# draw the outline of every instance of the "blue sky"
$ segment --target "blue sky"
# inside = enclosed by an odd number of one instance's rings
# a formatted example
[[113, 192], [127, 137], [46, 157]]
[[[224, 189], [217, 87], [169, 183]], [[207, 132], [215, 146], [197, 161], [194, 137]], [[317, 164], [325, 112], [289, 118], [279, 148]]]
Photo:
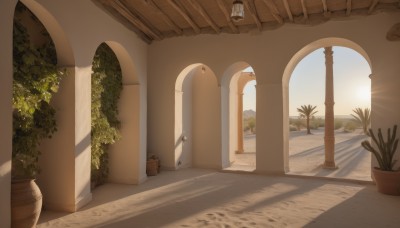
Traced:
[[[335, 107], [335, 115], [350, 115], [353, 109], [357, 107], [365, 108], [370, 106], [370, 81], [369, 76], [371, 72], [369, 65], [365, 59], [358, 53], [351, 49], [342, 47], [333, 47], [334, 69], [334, 85]], [[289, 84], [289, 116], [298, 116], [297, 108], [303, 105], [311, 104], [317, 107], [318, 113], [315, 115], [324, 115], [325, 79], [325, 59], [323, 49], [318, 49], [301, 60], [293, 72]], [[245, 85], [243, 108], [244, 110], [251, 109], [256, 110], [255, 101], [256, 97], [254, 85], [256, 84], [254, 80]]]

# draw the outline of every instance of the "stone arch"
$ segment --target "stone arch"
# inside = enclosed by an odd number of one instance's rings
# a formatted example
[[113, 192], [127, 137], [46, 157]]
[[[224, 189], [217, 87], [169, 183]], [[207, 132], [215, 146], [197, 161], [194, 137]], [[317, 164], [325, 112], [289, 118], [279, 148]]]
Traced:
[[121, 67], [123, 78], [123, 84], [126, 85], [140, 84], [140, 80], [137, 74], [135, 69], [135, 65], [130, 55], [127, 51], [123, 45], [118, 42], [114, 41], [105, 41], [105, 42], [113, 51], [117, 57]]
[[289, 170], [289, 121], [288, 122], [289, 112], [289, 84], [290, 78], [295, 68], [301, 60], [312, 52], [320, 48], [332, 46], [339, 46], [348, 48], [353, 50], [360, 54], [367, 61], [369, 65], [371, 70], [371, 75], [373, 71], [371, 59], [365, 50], [358, 44], [348, 39], [336, 37], [332, 37], [328, 38], [323, 38], [312, 42], [305, 46], [295, 53], [286, 66], [283, 73], [282, 79], [282, 83], [283, 115], [284, 120], [283, 129], [283, 137], [284, 149], [283, 153], [285, 170], [287, 173]]
[[109, 174], [108, 179], [110, 182], [127, 184], [138, 184], [145, 180], [145, 175], [141, 168], [141, 163], [145, 159], [145, 155], [141, 150], [141, 139], [140, 116], [141, 108], [140, 95], [141, 89], [138, 76], [137, 76], [132, 59], [123, 45], [116, 41], [105, 41], [104, 43], [113, 51], [118, 60], [122, 75], [122, 86], [123, 86], [118, 103], [118, 107], [119, 111], [118, 116], [121, 123], [120, 131], [122, 138], [114, 144], [110, 146], [108, 153], [109, 153]]
[[[220, 163], [215, 161], [221, 161], [219, 156], [220, 146], [220, 137], [219, 130], [215, 128], [215, 123], [219, 121], [220, 115], [215, 115], [220, 110], [219, 98], [211, 99], [211, 96], [219, 96], [219, 91], [217, 78], [211, 69], [202, 63], [195, 63], [184, 68], [178, 76], [175, 83], [175, 108], [174, 141], [174, 168], [187, 167], [194, 166], [208, 168], [220, 168]], [[207, 135], [207, 131], [211, 132]], [[211, 131], [210, 128], [216, 131]], [[210, 105], [206, 108], [204, 107]]]
[[350, 40], [343, 38], [331, 37], [333, 38], [325, 38], [317, 40], [305, 46], [301, 49], [291, 58], [289, 62], [286, 66], [283, 74], [282, 81], [283, 86], [287, 86], [289, 83], [290, 77], [293, 71], [299, 62], [306, 56], [317, 49], [329, 46], [339, 46], [346, 47], [352, 49], [357, 52], [364, 57], [372, 69], [372, 66], [370, 58], [366, 51], [362, 47], [356, 43]]
[[75, 60], [74, 56], [73, 51], [68, 38], [62, 27], [55, 17], [42, 5], [38, 1], [26, 0], [20, 0], [28, 9], [32, 11], [35, 15], [41, 22], [49, 33], [55, 45], [57, 53], [58, 65], [65, 67], [70, 67], [75, 66]]
[[[66, 68], [67, 72], [66, 76], [62, 78], [59, 90], [52, 98], [52, 105], [57, 109], [56, 118], [58, 131], [53, 135], [52, 139], [46, 139], [41, 142], [40, 149], [42, 153], [39, 159], [39, 164], [42, 171], [37, 178], [37, 182], [41, 190], [44, 197], [43, 203], [48, 209], [52, 209], [66, 211], [75, 211], [77, 203], [75, 196], [75, 191], [74, 187], [75, 177], [70, 173], [74, 166], [72, 157], [74, 156], [73, 148], [69, 147], [68, 143], [74, 140], [74, 136], [71, 130], [71, 124], [73, 121], [73, 115], [74, 111], [70, 104], [66, 101], [72, 94], [67, 92], [73, 85], [73, 79], [75, 75], [75, 58], [68, 38], [60, 24], [52, 14], [41, 4], [35, 1], [24, 0], [20, 2], [37, 17], [49, 34], [55, 46], [58, 66]], [[90, 196], [79, 202], [83, 204], [89, 200]]]
[[222, 151], [222, 167], [225, 168], [229, 167], [234, 160], [235, 153], [238, 149], [238, 144], [239, 140], [238, 135], [238, 103], [239, 99], [238, 96], [234, 96], [235, 94], [239, 94], [238, 87], [238, 82], [242, 71], [247, 67], [251, 66], [249, 63], [242, 61], [233, 64], [228, 67], [223, 74], [221, 80], [221, 111]]

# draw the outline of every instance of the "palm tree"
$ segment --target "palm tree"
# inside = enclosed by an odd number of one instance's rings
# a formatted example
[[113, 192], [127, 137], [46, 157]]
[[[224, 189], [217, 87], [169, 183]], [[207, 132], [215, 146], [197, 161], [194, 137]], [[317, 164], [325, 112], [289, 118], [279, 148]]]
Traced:
[[362, 124], [363, 128], [364, 135], [365, 134], [369, 136], [368, 128], [370, 124], [371, 118], [371, 112], [369, 108], [364, 108], [364, 110], [360, 108], [357, 108], [352, 111], [357, 115], [355, 115], [351, 114], [356, 121]]
[[317, 106], [306, 105], [302, 105], [301, 108], [297, 108], [298, 113], [299, 111], [300, 117], [301, 118], [306, 118], [306, 120], [307, 134], [311, 134], [310, 127], [310, 123], [309, 125], [310, 120], [317, 112], [315, 110]]

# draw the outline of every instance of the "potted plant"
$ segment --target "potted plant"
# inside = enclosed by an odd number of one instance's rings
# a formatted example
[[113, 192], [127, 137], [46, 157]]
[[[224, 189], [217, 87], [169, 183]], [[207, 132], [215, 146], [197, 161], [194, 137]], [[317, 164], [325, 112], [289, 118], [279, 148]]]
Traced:
[[[11, 209], [12, 227], [34, 227], [39, 217], [42, 205], [42, 195], [39, 188], [34, 181], [37, 175], [40, 171], [38, 163], [40, 152], [38, 148], [43, 138], [50, 138], [56, 130], [55, 109], [50, 105], [51, 98], [53, 93], [57, 92], [61, 77], [65, 72], [65, 70], [59, 70], [57, 66], [55, 49], [48, 34], [42, 34], [49, 41], [38, 47], [31, 43], [27, 30], [17, 18], [14, 20], [13, 43], [13, 67], [14, 71], [13, 80], [13, 98], [12, 103], [13, 107], [12, 164]], [[17, 4], [17, 12], [26, 12], [22, 4]]]
[[400, 195], [400, 170], [394, 170], [394, 165], [396, 164], [397, 160], [394, 159], [394, 155], [396, 151], [399, 139], [396, 139], [397, 125], [394, 125], [392, 133], [390, 127], [387, 131], [387, 141], [385, 142], [380, 127], [378, 130], [378, 139], [375, 135], [371, 129], [369, 129], [369, 133], [374, 143], [377, 147], [377, 150], [371, 145], [369, 141], [365, 140], [361, 144], [364, 148], [372, 153], [375, 157], [380, 167], [375, 167], [372, 171], [375, 181], [377, 185], [378, 191], [384, 194], [395, 195]]

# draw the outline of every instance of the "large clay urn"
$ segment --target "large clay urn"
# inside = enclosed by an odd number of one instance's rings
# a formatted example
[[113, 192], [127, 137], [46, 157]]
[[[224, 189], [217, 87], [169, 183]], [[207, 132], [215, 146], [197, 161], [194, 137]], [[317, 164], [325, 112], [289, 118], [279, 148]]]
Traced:
[[400, 195], [400, 171], [384, 171], [379, 169], [375, 167], [372, 171], [373, 171], [374, 178], [377, 186], [378, 192], [385, 194], [392, 195]]
[[22, 228], [35, 227], [40, 215], [42, 204], [42, 196], [41, 192], [34, 179], [25, 179], [21, 180], [13, 180], [11, 187], [11, 224], [13, 228]]

